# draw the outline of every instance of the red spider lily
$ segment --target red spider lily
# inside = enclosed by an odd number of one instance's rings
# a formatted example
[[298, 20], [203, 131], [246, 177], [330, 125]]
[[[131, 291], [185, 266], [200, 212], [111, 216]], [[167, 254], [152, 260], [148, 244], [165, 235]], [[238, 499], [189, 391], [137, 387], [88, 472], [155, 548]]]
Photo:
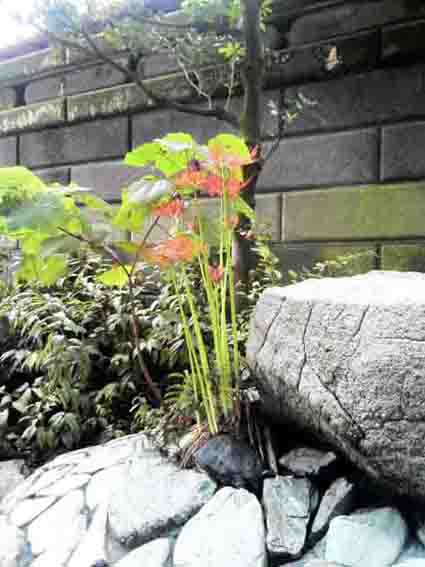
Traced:
[[193, 187], [198, 187], [200, 188], [205, 181], [207, 175], [205, 171], [189, 168], [179, 173], [178, 173], [174, 179], [174, 181], [176, 188]]
[[144, 251], [143, 256], [148, 262], [159, 265], [161, 268], [165, 268], [173, 264], [180, 262], [192, 262], [196, 256], [202, 253], [206, 250], [206, 245], [202, 243], [198, 242], [186, 235], [179, 235], [174, 238], [161, 242], [155, 246]]
[[209, 266], [208, 269], [209, 275], [211, 279], [214, 283], [218, 283], [223, 279], [224, 273], [224, 268], [221, 266]]
[[175, 218], [179, 217], [183, 214], [184, 210], [184, 203], [181, 199], [177, 198], [158, 206], [153, 209], [154, 216], [161, 217], [166, 217]]
[[213, 174], [209, 174], [202, 186], [202, 188], [206, 190], [209, 196], [213, 197], [216, 196], [222, 196], [223, 192], [224, 184], [223, 180], [220, 176]]

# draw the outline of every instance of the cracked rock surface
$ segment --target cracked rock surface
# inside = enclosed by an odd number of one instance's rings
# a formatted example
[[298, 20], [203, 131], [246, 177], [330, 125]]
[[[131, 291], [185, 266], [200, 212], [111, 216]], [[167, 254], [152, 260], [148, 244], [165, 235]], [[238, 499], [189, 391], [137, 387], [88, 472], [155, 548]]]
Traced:
[[274, 419], [283, 423], [292, 422], [325, 438], [371, 475], [385, 481], [404, 494], [425, 496], [425, 275], [414, 273], [372, 272], [366, 275], [347, 278], [329, 278], [305, 281], [285, 288], [269, 288], [261, 297], [252, 320], [247, 350], [249, 366], [257, 376], [265, 409]]

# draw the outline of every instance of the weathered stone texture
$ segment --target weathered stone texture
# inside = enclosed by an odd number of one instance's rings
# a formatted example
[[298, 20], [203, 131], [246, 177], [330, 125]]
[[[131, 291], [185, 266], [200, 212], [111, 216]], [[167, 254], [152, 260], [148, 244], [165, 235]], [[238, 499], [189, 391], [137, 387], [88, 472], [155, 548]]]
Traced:
[[0, 110], [6, 110], [12, 108], [16, 106], [17, 98], [16, 90], [13, 88], [4, 88], [0, 90]]
[[407, 237], [415, 234], [424, 235], [425, 194], [423, 183], [380, 186], [357, 187], [315, 190], [289, 193], [285, 195], [283, 209], [283, 231], [286, 239], [292, 241], [307, 240], [376, 239], [388, 237]]
[[415, 122], [390, 126], [383, 128], [382, 139], [382, 163], [381, 167], [382, 175], [382, 179], [385, 181], [405, 179], [416, 179], [425, 177], [425, 162], [423, 159], [423, 148], [425, 145], [425, 122]]
[[311, 187], [325, 185], [368, 183], [372, 183], [378, 179], [377, 155], [378, 149], [378, 140], [376, 131], [372, 129], [341, 133], [298, 138], [289, 138], [282, 141], [279, 148], [265, 166], [259, 182], [260, 188], [277, 188]]
[[108, 162], [104, 163], [97, 163], [71, 167], [71, 181], [83, 187], [91, 188], [104, 199], [110, 201], [119, 201], [121, 197], [121, 190], [140, 177], [141, 173], [139, 168], [127, 167], [120, 162]]
[[45, 127], [57, 125], [65, 122], [65, 99], [59, 98], [32, 105], [26, 106], [0, 112], [0, 134], [6, 134], [26, 130], [37, 129]]
[[7, 138], [0, 139], [0, 166], [4, 167], [5, 166], [16, 165], [17, 161], [17, 137], [9, 137]]
[[425, 411], [422, 403], [425, 386], [424, 358], [425, 318], [425, 275], [415, 273], [371, 272], [370, 274], [348, 278], [310, 280], [284, 288], [273, 288], [265, 292], [257, 306], [251, 327], [247, 350], [249, 365], [259, 380], [265, 410], [282, 423], [292, 422], [325, 438], [371, 475], [376, 476], [404, 494], [425, 496], [425, 444]]
[[384, 244], [382, 247], [382, 254], [381, 265], [382, 269], [389, 270], [425, 272], [425, 246], [423, 243], [411, 244]]
[[[61, 96], [67, 96], [86, 91], [102, 89], [126, 82], [125, 81], [125, 76], [118, 70], [107, 64], [96, 64], [87, 68], [75, 71], [67, 71], [52, 77], [31, 81], [25, 89], [25, 101], [29, 104]], [[119, 62], [123, 63], [126, 61], [119, 58]]]
[[68, 185], [70, 181], [70, 169], [66, 167], [61, 168], [57, 168], [45, 169], [35, 171], [36, 175], [38, 175], [44, 182], [49, 184], [52, 183], [58, 183], [62, 185]]
[[109, 120], [99, 121], [58, 129], [54, 129], [33, 133], [23, 134], [20, 139], [21, 163], [30, 167], [39, 167], [69, 163], [84, 162], [97, 159], [114, 158], [122, 157], [128, 149], [128, 124], [126, 119], [117, 117]]
[[386, 121], [425, 116], [425, 88], [424, 84], [425, 68], [424, 64], [407, 68], [379, 70], [347, 77], [336, 80], [310, 84], [287, 89], [287, 97], [301, 96], [305, 100], [309, 101], [304, 107], [300, 115], [288, 128], [289, 132], [305, 132], [317, 130], [343, 129], [360, 125], [379, 124]]
[[65, 63], [64, 53], [59, 49], [54, 49], [53, 48], [39, 51], [20, 57], [3, 61], [0, 64], [0, 81], [4, 81], [20, 77], [26, 77], [38, 73], [56, 66]]

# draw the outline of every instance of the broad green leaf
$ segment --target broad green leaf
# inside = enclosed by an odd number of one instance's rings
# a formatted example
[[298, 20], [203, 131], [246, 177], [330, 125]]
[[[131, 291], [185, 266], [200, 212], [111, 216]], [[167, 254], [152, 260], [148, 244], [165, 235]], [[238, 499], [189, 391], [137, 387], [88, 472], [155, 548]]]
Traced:
[[18, 281], [24, 281], [29, 282], [34, 281], [38, 281], [46, 286], [51, 286], [67, 273], [68, 268], [66, 256], [59, 254], [55, 254], [45, 260], [39, 256], [31, 255], [24, 256], [21, 266], [17, 274]]
[[255, 212], [241, 196], [239, 196], [235, 199], [234, 203], [234, 207], [236, 211], [249, 219], [253, 222], [255, 222], [256, 218]]
[[32, 193], [42, 192], [46, 190], [45, 184], [35, 175], [25, 167], [17, 166], [15, 167], [10, 167], [0, 168], [0, 201], [1, 201], [7, 190], [23, 191], [27, 197]]
[[[109, 287], [124, 287], [128, 282], [128, 274], [125, 269], [121, 266], [114, 266], [113, 268], [105, 272], [97, 277], [97, 281]], [[128, 271], [131, 271], [131, 266], [127, 266]]]
[[141, 231], [146, 220], [149, 215], [149, 208], [142, 205], [129, 202], [128, 195], [124, 194], [122, 204], [118, 210], [112, 221], [113, 225], [130, 232], [139, 232]]
[[142, 167], [154, 163], [163, 151], [160, 142], [150, 142], [142, 145], [127, 153], [125, 157], [124, 163], [129, 166]]
[[171, 193], [173, 189], [173, 185], [166, 179], [156, 179], [144, 178], [131, 184], [128, 189], [128, 199], [130, 203], [146, 204], [158, 200], [166, 195]]
[[171, 133], [157, 141], [164, 147], [169, 150], [173, 152], [179, 152], [188, 150], [192, 150], [196, 144], [193, 138], [190, 134], [184, 133]]
[[209, 148], [216, 146], [220, 147], [222, 149], [223, 153], [227, 153], [241, 158], [245, 158], [250, 159], [250, 154], [249, 149], [244, 140], [237, 136], [232, 134], [220, 134], [215, 137], [209, 140], [208, 145]]
[[113, 207], [105, 201], [99, 197], [91, 194], [80, 194], [75, 197], [80, 203], [86, 205], [89, 209], [99, 210], [112, 216], [114, 212]]

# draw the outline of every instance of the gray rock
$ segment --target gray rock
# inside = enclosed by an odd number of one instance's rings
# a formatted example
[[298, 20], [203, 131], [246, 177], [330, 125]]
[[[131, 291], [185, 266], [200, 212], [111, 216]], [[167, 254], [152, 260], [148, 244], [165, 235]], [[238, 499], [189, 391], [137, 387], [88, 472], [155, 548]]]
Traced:
[[248, 363], [258, 378], [264, 410], [280, 423], [292, 422], [325, 438], [370, 475], [390, 483], [394, 489], [406, 494], [425, 496], [425, 410], [422, 401], [425, 395], [425, 275], [413, 273], [373, 272], [366, 275], [344, 278], [311, 279], [285, 288], [270, 288], [262, 295], [252, 320], [247, 350]]
[[339, 478], [333, 483], [325, 493], [320, 503], [319, 509], [314, 519], [311, 531], [311, 535], [312, 539], [317, 539], [326, 532], [330, 522], [335, 516], [349, 514], [353, 509], [355, 501], [355, 487], [344, 478]]
[[422, 520], [416, 530], [416, 536], [420, 543], [421, 542], [425, 547], [425, 522]]
[[182, 525], [202, 507], [213, 495], [216, 489], [215, 483], [204, 474], [191, 470], [183, 470], [159, 456], [157, 452], [152, 451], [150, 455], [146, 452], [144, 457], [137, 460], [129, 468], [126, 475], [118, 479], [112, 487], [108, 514], [110, 531], [116, 541], [128, 548], [132, 548], [165, 534], [170, 528]]
[[22, 527], [27, 524], [28, 524], [51, 506], [56, 500], [54, 497], [37, 497], [35, 498], [27, 499], [19, 503], [12, 511], [10, 515], [10, 521], [18, 527]]
[[18, 567], [18, 560], [24, 550], [25, 544], [25, 540], [24, 533], [18, 528], [10, 524], [5, 517], [0, 516], [0, 536], [1, 540], [0, 551], [0, 563], [1, 567]]
[[256, 497], [243, 489], [234, 489], [226, 486], [218, 492], [204, 507], [201, 511], [184, 526], [178, 538], [174, 552], [174, 567], [224, 567], [230, 565], [234, 567], [266, 567], [267, 563], [265, 544], [265, 534], [264, 521], [261, 507]]
[[425, 547], [420, 543], [414, 539], [411, 539], [408, 543], [403, 550], [400, 556], [397, 561], [397, 563], [402, 563], [408, 560], [422, 560], [425, 566]]
[[392, 508], [382, 508], [373, 510], [361, 510], [349, 516], [338, 516], [331, 521], [326, 540], [326, 560], [344, 564], [350, 567], [363, 567], [367, 565], [371, 567], [385, 567], [394, 563], [399, 556], [406, 542], [408, 533], [406, 522], [398, 511]]
[[116, 567], [169, 567], [171, 559], [172, 551], [171, 541], [165, 538], [161, 538], [153, 541], [138, 548], [128, 554], [121, 560], [116, 563]]
[[336, 455], [332, 452], [324, 452], [313, 448], [303, 447], [294, 449], [279, 459], [279, 464], [283, 467], [288, 470], [296, 476], [317, 476], [327, 471], [330, 466], [335, 464], [337, 460]]
[[312, 514], [317, 507], [318, 499], [318, 492], [307, 478], [297, 478], [289, 477], [278, 477], [271, 479], [265, 479], [263, 493], [263, 503], [265, 511], [267, 530], [267, 548], [270, 553], [292, 557], [298, 556], [304, 547], [306, 540], [307, 530]]
[[100, 560], [105, 560], [107, 553], [106, 545], [107, 537], [107, 511], [108, 505], [105, 503], [99, 506], [94, 515], [90, 525], [68, 563], [67, 567], [81, 567], [90, 566]]
[[4, 496], [8, 494], [18, 486], [21, 482], [25, 480], [25, 477], [22, 471], [24, 463], [24, 461], [20, 460], [12, 460], [8, 461], [0, 462], [0, 502]]

